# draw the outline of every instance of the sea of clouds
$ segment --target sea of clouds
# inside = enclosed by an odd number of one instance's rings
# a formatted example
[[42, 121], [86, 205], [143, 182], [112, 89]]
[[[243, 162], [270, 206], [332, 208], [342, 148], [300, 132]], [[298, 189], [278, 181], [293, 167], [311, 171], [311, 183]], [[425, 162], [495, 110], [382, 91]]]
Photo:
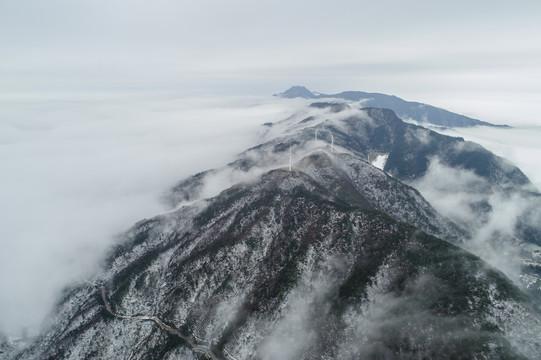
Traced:
[[236, 154], [258, 143], [262, 123], [282, 119], [290, 113], [296, 101], [277, 103], [274, 99], [247, 97], [179, 98], [170, 94], [100, 93], [9, 96], [1, 98], [0, 147], [0, 230], [0, 330], [17, 337], [24, 328], [34, 335], [62, 289], [72, 281], [79, 281], [96, 270], [102, 258], [113, 242], [113, 238], [139, 220], [169, 210], [168, 205], [163, 202], [163, 194], [178, 181], [192, 174], [223, 165], [235, 159]]
[[[179, 97], [169, 93], [116, 92], [9, 96], [0, 97], [1, 112], [0, 133], [0, 230], [0, 331], [16, 336], [25, 328], [34, 335], [66, 285], [85, 278], [97, 270], [101, 260], [114, 241], [115, 235], [124, 231], [137, 221], [170, 210], [162, 195], [181, 179], [201, 171], [222, 166], [235, 159], [236, 154], [261, 142], [265, 123], [283, 120], [307, 104], [309, 100], [281, 99], [270, 97]], [[541, 148], [537, 143], [541, 133], [541, 127], [530, 124], [515, 124], [512, 129], [479, 127], [439, 131], [452, 136], [459, 136], [477, 142], [519, 166], [537, 187], [541, 190], [541, 168], [538, 164]], [[467, 203], [452, 204], [461, 199], [442, 196], [436, 187], [425, 187], [423, 194], [451, 218]], [[434, 162], [431, 175], [446, 173]], [[432, 200], [428, 191], [435, 191]]]

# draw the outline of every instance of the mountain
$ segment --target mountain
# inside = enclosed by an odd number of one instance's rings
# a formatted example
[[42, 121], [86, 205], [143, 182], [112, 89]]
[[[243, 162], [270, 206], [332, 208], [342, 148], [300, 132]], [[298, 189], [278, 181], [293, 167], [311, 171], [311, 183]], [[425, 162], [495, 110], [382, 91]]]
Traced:
[[448, 127], [494, 126], [502, 126], [474, 119], [426, 104], [406, 101], [398, 97], [379, 93], [371, 93], [359, 91], [347, 91], [332, 95], [323, 94], [315, 95], [303, 86], [295, 86], [282, 93], [275, 95], [286, 98], [294, 98], [298, 97], [312, 99], [341, 99], [349, 101], [360, 102], [364, 106], [379, 108], [391, 109], [401, 118], [407, 120], [413, 120], [419, 123], [428, 123], [439, 126]]
[[288, 98], [295, 98], [299, 97], [304, 98], [316, 98], [317, 96], [315, 95], [305, 87], [303, 86], [293, 86], [287, 90], [282, 93], [274, 95], [277, 96]]
[[[317, 102], [278, 122], [264, 124], [260, 143], [240, 154], [233, 163], [183, 179], [165, 195], [172, 207], [171, 212], [141, 221], [123, 235], [109, 255], [100, 274], [66, 290], [43, 334], [30, 346], [9, 356], [14, 359], [83, 359], [94, 358], [159, 359], [408, 359], [415, 358], [462, 359], [536, 359], [541, 351], [541, 322], [538, 266], [534, 241], [541, 233], [535, 211], [512, 220], [507, 201], [525, 204], [525, 213], [536, 208], [540, 196], [520, 169], [476, 144], [444, 135], [401, 121], [392, 110]], [[530, 261], [517, 282], [509, 279], [507, 269], [489, 265], [484, 259], [501, 249], [515, 249]], [[466, 198], [467, 211], [445, 214], [427, 200], [427, 185], [455, 198]], [[498, 198], [508, 213], [494, 215], [497, 204]], [[498, 256], [521, 263], [512, 251]], [[473, 244], [481, 247], [476, 256], [467, 251]]]
[[334, 140], [337, 145], [341, 145], [359, 154], [372, 152], [387, 153], [388, 157], [384, 170], [402, 180], [411, 180], [424, 175], [427, 170], [431, 158], [438, 157], [441, 162], [451, 167], [460, 167], [474, 172], [478, 175], [488, 179], [492, 183], [510, 183], [514, 186], [521, 186], [529, 183], [528, 179], [519, 169], [480, 146], [474, 143], [465, 141], [461, 138], [455, 138], [441, 135], [433, 131], [428, 131], [421, 127], [405, 123], [398, 118], [394, 112], [386, 109], [364, 108], [364, 112], [373, 122], [364, 121], [360, 116], [350, 116], [341, 123], [342, 128], [331, 125], [330, 128], [334, 135]]
[[[358, 206], [375, 208], [388, 214], [397, 219], [414, 225], [433, 235], [455, 241], [459, 241], [464, 235], [464, 231], [439, 214], [421, 195], [417, 190], [401, 183], [384, 172], [371, 165], [367, 162], [352, 155], [343, 153], [334, 155], [332, 161], [328, 158], [329, 154], [317, 152], [296, 164], [296, 168], [317, 179], [326, 187], [333, 190], [336, 196], [346, 202], [355, 202]], [[209, 179], [222, 177], [221, 173], [227, 172], [232, 168], [242, 171], [249, 171], [253, 169], [254, 164], [248, 164], [243, 161], [239, 161], [221, 169], [198, 174], [181, 182], [174, 188], [169, 196], [173, 207], [187, 201], [192, 201], [200, 196]], [[307, 161], [311, 160], [320, 165], [315, 173], [312, 162]]]
[[[392, 111], [385, 109], [346, 107], [338, 110], [331, 102], [328, 107], [318, 103], [317, 107], [310, 106], [293, 114], [280, 122], [265, 125], [266, 133], [262, 143], [240, 154], [238, 160], [222, 168], [198, 174], [179, 183], [166, 198], [173, 206], [215, 195], [216, 183], [232, 187], [238, 179], [246, 181], [255, 175], [274, 168], [279, 164], [285, 165], [290, 147], [294, 159], [321, 148], [331, 151], [331, 143], [337, 153], [346, 153], [370, 163], [381, 162], [381, 168], [389, 175], [420, 190], [422, 195], [437, 206], [437, 210], [450, 219], [463, 235], [458, 242], [456, 236], [433, 231], [419, 222], [404, 218], [388, 209], [383, 210], [397, 219], [411, 223], [434, 235], [461, 245], [479, 254], [514, 278], [527, 285], [529, 290], [541, 299], [541, 263], [538, 258], [541, 245], [541, 196], [521, 170], [505, 159], [497, 156], [479, 145], [461, 138], [445, 136], [425, 128], [401, 121]], [[379, 199], [387, 199], [388, 193], [379, 194]]]
[[[301, 359], [460, 358], [523, 359], [541, 349], [539, 342], [531, 342], [541, 318], [530, 300], [502, 274], [474, 256], [409, 224], [397, 221], [375, 207], [364, 191], [354, 184], [348, 170], [338, 171], [344, 162], [325, 152], [317, 152], [302, 159], [294, 171], [278, 169], [264, 173], [255, 181], [234, 186], [204, 204], [194, 204], [137, 224], [111, 255], [105, 275], [93, 283], [82, 284], [68, 292], [60, 305], [50, 331], [17, 358], [134, 358], [192, 359], [201, 356], [217, 359]], [[362, 184], [368, 188], [386, 188], [390, 197], [415, 191], [387, 176], [385, 183]], [[363, 173], [370, 165], [345, 156], [353, 171]]]
[[7, 358], [9, 354], [13, 353], [14, 350], [12, 345], [10, 343], [8, 337], [4, 334], [0, 332], [0, 359], [2, 359]]
[[[431, 162], [435, 160], [448, 167], [469, 170], [486, 181], [487, 187], [510, 188], [520, 189], [532, 185], [522, 171], [505, 159], [497, 156], [476, 143], [466, 141], [462, 138], [446, 136], [419, 126], [403, 122], [393, 111], [386, 109], [369, 108], [357, 109], [342, 106], [338, 107], [331, 103], [318, 103], [309, 106], [306, 111], [299, 112], [278, 123], [267, 123], [267, 140], [240, 155], [238, 160], [227, 167], [247, 171], [254, 168], [263, 168], [275, 166], [281, 156], [286, 156], [290, 145], [296, 153], [305, 153], [315, 148], [327, 146], [332, 142], [337, 151], [351, 154], [367, 162], [380, 155], [385, 157], [384, 171], [397, 179], [406, 182], [411, 182], [426, 175]], [[193, 199], [193, 194], [199, 191], [193, 187], [184, 196], [184, 200]], [[314, 141], [316, 130], [318, 134], [318, 142]], [[196, 175], [196, 178], [203, 178], [205, 173]]]

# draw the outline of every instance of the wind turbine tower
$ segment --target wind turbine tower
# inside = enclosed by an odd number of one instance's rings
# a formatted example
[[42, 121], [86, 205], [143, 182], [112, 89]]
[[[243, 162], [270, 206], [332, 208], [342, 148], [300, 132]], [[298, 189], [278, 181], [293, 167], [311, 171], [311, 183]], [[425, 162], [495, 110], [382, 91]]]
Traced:
[[289, 158], [289, 170], [291, 173], [292, 169], [292, 156], [291, 147], [291, 143], [290, 141], [289, 154], [288, 152]]

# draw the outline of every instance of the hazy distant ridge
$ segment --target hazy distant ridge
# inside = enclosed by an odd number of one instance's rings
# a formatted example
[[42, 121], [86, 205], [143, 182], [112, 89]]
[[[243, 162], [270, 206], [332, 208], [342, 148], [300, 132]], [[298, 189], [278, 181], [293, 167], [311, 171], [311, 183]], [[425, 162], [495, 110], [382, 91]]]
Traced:
[[395, 96], [378, 93], [371, 93], [359, 91], [346, 91], [336, 94], [315, 94], [303, 86], [294, 86], [276, 96], [287, 98], [295, 98], [299, 97], [304, 98], [320, 99], [327, 98], [337, 98], [352, 101], [356, 101], [367, 100], [363, 105], [379, 108], [385, 108], [393, 110], [399, 117], [405, 120], [411, 119], [421, 123], [428, 123], [440, 126], [449, 127], [493, 126], [503, 126], [507, 127], [507, 125], [497, 125], [471, 118], [429, 105], [417, 102], [409, 102]]

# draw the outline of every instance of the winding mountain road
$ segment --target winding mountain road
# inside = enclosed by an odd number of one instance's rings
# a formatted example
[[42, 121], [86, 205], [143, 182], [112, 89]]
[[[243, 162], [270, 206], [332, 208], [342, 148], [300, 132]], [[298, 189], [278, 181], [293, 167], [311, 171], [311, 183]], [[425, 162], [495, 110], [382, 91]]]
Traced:
[[167, 332], [180, 338], [188, 343], [194, 352], [205, 354], [209, 359], [214, 360], [221, 359], [217, 356], [216, 356], [210, 347], [206, 345], [196, 343], [196, 339], [192, 336], [189, 337], [181, 334], [178, 330], [168, 325], [156, 316], [138, 315], [130, 315], [119, 313], [113, 310], [108, 300], [106, 290], [104, 284], [91, 284], [94, 286], [99, 287], [101, 296], [105, 309], [113, 316], [120, 319], [147, 321], [153, 321], [158, 327]]

